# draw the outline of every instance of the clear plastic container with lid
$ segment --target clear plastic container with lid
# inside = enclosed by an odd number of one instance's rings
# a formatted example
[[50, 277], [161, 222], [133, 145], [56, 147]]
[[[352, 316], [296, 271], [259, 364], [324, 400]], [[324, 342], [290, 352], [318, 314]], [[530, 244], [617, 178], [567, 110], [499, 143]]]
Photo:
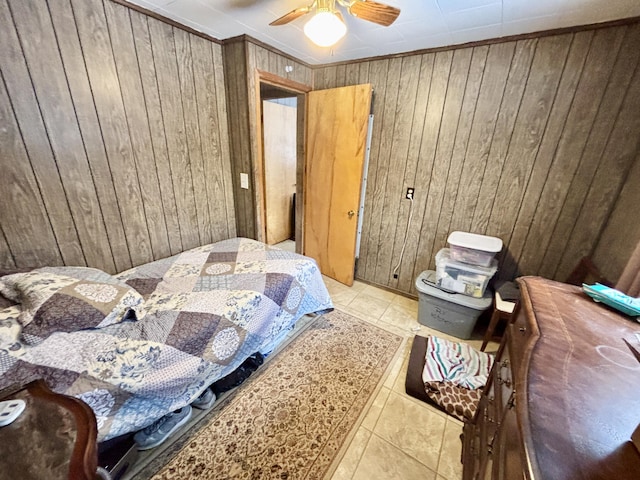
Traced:
[[469, 264], [489, 267], [496, 254], [501, 251], [503, 243], [500, 238], [465, 232], [455, 231], [450, 234], [447, 240], [451, 250], [450, 254], [452, 260]]
[[450, 335], [463, 339], [470, 338], [477, 321], [482, 312], [488, 309], [492, 302], [492, 296], [488, 293], [481, 298], [473, 298], [469, 296], [443, 291], [436, 286], [436, 271], [424, 271], [417, 278], [415, 284], [419, 297], [418, 322], [429, 327]]
[[446, 248], [440, 250], [436, 255], [436, 271], [437, 285], [441, 288], [454, 292], [478, 298], [482, 298], [490, 280], [497, 271], [497, 260], [492, 259], [488, 267], [473, 265], [457, 261], [452, 258], [450, 249]]

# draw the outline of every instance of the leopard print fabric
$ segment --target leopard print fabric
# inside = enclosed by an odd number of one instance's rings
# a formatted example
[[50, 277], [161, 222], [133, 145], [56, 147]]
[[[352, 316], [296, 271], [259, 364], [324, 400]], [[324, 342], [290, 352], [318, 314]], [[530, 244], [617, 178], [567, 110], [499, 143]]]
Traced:
[[471, 420], [475, 413], [482, 393], [482, 389], [469, 389], [461, 387], [451, 382], [445, 381], [437, 382], [425, 382], [425, 388], [427, 396], [446, 413], [462, 421]]

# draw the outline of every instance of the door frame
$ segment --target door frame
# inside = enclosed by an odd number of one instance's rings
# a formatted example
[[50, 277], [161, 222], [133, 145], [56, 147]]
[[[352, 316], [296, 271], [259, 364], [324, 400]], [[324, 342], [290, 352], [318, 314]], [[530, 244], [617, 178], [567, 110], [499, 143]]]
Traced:
[[255, 102], [256, 108], [254, 113], [257, 130], [254, 134], [256, 139], [257, 152], [254, 158], [254, 166], [256, 218], [256, 233], [259, 241], [266, 242], [265, 182], [263, 140], [262, 113], [262, 100], [260, 90], [261, 84], [267, 84], [288, 92], [297, 97], [297, 124], [296, 147], [296, 202], [294, 215], [295, 219], [295, 234], [296, 252], [304, 253], [303, 237], [304, 201], [304, 186], [306, 127], [306, 113], [307, 93], [311, 91], [313, 87], [255, 68]]

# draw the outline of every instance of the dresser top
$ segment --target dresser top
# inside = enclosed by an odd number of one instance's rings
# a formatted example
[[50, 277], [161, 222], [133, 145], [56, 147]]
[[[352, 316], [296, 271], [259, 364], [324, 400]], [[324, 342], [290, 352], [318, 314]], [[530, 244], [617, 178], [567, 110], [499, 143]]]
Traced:
[[535, 480], [614, 479], [640, 479], [640, 455], [630, 440], [633, 431], [640, 423], [640, 365], [623, 341], [638, 342], [634, 333], [640, 333], [640, 323], [592, 300], [580, 288], [536, 277], [525, 277], [519, 280], [522, 292], [522, 311], [533, 333], [524, 349], [520, 372], [515, 372], [518, 406], [523, 438], [531, 475]]

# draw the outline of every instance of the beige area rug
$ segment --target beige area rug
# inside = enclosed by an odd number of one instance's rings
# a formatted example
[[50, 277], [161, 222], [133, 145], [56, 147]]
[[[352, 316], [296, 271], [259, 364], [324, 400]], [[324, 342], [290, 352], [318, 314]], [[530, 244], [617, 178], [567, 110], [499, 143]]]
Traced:
[[321, 479], [335, 467], [334, 463], [372, 397], [403, 341], [401, 337], [339, 311], [334, 311], [315, 320], [288, 345], [205, 419], [197, 432], [191, 435], [175, 454], [164, 456], [164, 466], [150, 465], [155, 473], [154, 480], [167, 479], [281, 479]]

